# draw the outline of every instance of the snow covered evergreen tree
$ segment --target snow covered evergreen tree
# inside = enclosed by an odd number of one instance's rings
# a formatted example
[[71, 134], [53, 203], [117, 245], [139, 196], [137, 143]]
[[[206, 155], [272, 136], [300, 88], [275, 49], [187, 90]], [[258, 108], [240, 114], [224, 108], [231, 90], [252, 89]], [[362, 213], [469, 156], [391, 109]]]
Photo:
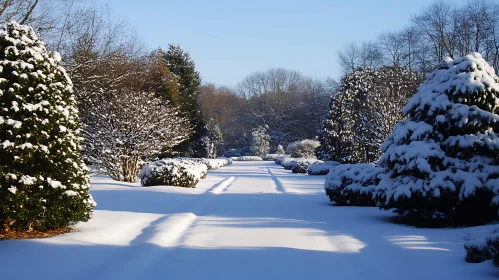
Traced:
[[71, 81], [62, 67], [60, 55], [48, 51], [44, 44], [30, 27], [11, 22], [0, 27], [0, 198], [0, 230], [14, 229], [19, 230], [37, 229], [42, 230], [68, 226], [80, 221], [87, 221], [95, 204], [89, 192], [89, 178], [87, 169], [81, 158], [80, 126], [77, 106]]
[[354, 128], [356, 141], [358, 144], [358, 151], [356, 155], [358, 162], [373, 163], [377, 161], [381, 154], [381, 145], [388, 137], [397, 123], [403, 120], [402, 109], [407, 103], [409, 99], [416, 91], [422, 80], [417, 73], [409, 71], [401, 66], [395, 65], [382, 67], [373, 72], [368, 70], [361, 73], [366, 77], [361, 84], [357, 84], [356, 96], [354, 101], [355, 105], [355, 109], [353, 112], [355, 124]]
[[382, 147], [384, 153], [378, 162], [379, 166], [385, 168], [388, 173], [381, 181], [378, 187], [378, 205], [384, 209], [394, 209], [399, 215], [422, 220], [436, 220], [454, 223], [473, 224], [485, 223], [497, 217], [499, 197], [499, 138], [497, 134], [499, 129], [499, 79], [490, 65], [476, 52], [454, 60], [448, 58], [443, 60], [438, 69], [428, 75], [426, 80], [402, 111], [409, 118], [396, 126], [393, 132]]
[[253, 130], [252, 135], [252, 141], [251, 148], [250, 148], [253, 155], [261, 157], [269, 153], [270, 147], [270, 136], [269, 136], [267, 131], [267, 127], [259, 126], [257, 129]]
[[394, 128], [395, 124], [403, 119], [401, 112], [403, 107], [414, 93], [421, 82], [417, 74], [397, 65], [392, 66], [386, 66], [376, 70], [368, 68], [359, 69], [345, 76], [337, 93], [332, 98], [330, 104], [330, 111], [319, 134], [321, 145], [317, 151], [318, 157], [327, 160], [331, 160], [346, 163], [355, 163], [359, 162], [370, 163], [377, 161], [381, 153], [380, 147]]
[[316, 149], [316, 154], [319, 159], [334, 161], [341, 163], [355, 163], [359, 161], [357, 155], [359, 151], [356, 139], [355, 128], [356, 122], [355, 118], [356, 102], [356, 97], [361, 94], [370, 90], [373, 86], [373, 80], [375, 75], [375, 71], [371, 69], [360, 69], [349, 74], [342, 78], [341, 85], [336, 94], [332, 95], [329, 105], [329, 111], [321, 129], [319, 130], [318, 139], [321, 145]]

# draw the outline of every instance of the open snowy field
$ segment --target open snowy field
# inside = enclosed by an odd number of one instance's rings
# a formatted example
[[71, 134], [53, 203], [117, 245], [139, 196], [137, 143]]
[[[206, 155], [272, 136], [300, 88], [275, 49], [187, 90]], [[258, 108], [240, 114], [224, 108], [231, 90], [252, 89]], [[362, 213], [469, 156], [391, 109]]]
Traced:
[[195, 189], [172, 187], [140, 187], [139, 183], [130, 184], [113, 181], [106, 177], [93, 177], [91, 193], [98, 204], [91, 221], [77, 226], [78, 232], [47, 239], [0, 242], [0, 266], [2, 279], [198, 279], [455, 279], [493, 279], [499, 276], [499, 272], [490, 261], [479, 264], [466, 263], [463, 245], [469, 235], [480, 231], [489, 232], [494, 226], [452, 229], [420, 229], [391, 223], [386, 220], [393, 214], [373, 208], [331, 206], [323, 190], [324, 176], [295, 175], [272, 162], [235, 162], [230, 166], [209, 172], [207, 178], [201, 181]]

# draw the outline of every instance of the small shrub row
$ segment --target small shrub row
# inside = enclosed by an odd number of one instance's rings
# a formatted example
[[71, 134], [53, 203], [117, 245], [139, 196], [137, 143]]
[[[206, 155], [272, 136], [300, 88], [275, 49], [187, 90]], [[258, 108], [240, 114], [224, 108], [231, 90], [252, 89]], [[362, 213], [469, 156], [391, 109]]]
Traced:
[[[311, 164], [323, 162], [316, 159], [306, 158], [285, 158], [281, 163], [282, 166], [287, 170], [292, 170], [294, 167], [296, 171], [297, 170], [301, 169], [305, 171], [303, 172], [294, 172], [297, 173], [307, 173], [308, 166], [312, 165]], [[302, 168], [297, 168], [300, 167]]]
[[256, 156], [241, 156], [237, 158], [237, 161], [262, 161], [264, 160], [260, 157]]
[[332, 167], [333, 167], [339, 164], [339, 163], [332, 161], [328, 161], [324, 162], [318, 162], [313, 164], [309, 166], [307, 171], [309, 175], [327, 175]]
[[261, 158], [265, 161], [275, 161], [277, 157], [281, 156], [281, 154], [268, 154], [264, 156]]

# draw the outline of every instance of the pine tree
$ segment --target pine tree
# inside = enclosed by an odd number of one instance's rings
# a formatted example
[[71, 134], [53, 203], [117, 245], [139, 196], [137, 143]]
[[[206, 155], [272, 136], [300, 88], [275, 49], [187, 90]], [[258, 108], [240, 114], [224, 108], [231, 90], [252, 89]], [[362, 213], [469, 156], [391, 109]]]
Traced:
[[490, 65], [477, 52], [454, 60], [446, 58], [435, 71], [427, 75], [427, 79], [405, 107], [402, 113], [409, 118], [397, 126], [382, 147], [383, 154], [377, 164], [387, 170], [388, 175], [382, 179], [379, 185], [378, 204], [382, 209], [394, 209], [400, 215], [421, 220], [436, 220], [454, 223], [474, 224], [485, 223], [497, 217], [499, 197], [499, 138], [497, 134], [499, 130], [499, 79]]
[[87, 221], [95, 204], [89, 192], [89, 175], [81, 157], [80, 128], [77, 106], [71, 81], [62, 67], [59, 54], [47, 51], [44, 43], [40, 41], [32, 28], [12, 22], [0, 27], [0, 203], [0, 229], [6, 230], [13, 229], [21, 230], [32, 229], [43, 230], [71, 225], [80, 221]]
[[163, 58], [167, 64], [169, 69], [176, 77], [179, 84], [179, 106], [181, 110], [191, 121], [191, 125], [194, 129], [194, 133], [189, 140], [181, 144], [179, 148], [183, 153], [187, 153], [195, 157], [203, 157], [210, 153], [206, 146], [206, 137], [209, 137], [209, 130], [207, 129], [205, 120], [200, 110], [199, 96], [199, 87], [201, 83], [200, 73], [195, 70], [195, 65], [188, 52], [184, 51], [179, 45], [170, 44], [168, 49], [164, 54]]

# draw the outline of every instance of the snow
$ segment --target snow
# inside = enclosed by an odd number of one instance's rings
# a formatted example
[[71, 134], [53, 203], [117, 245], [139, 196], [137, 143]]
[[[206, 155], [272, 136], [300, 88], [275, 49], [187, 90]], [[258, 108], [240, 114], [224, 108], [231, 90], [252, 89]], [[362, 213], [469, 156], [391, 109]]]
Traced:
[[261, 157], [257, 156], [241, 156], [237, 158], [237, 161], [263, 161], [263, 159]]
[[0, 252], [2, 279], [123, 279], [290, 279], [456, 279], [495, 279], [499, 274], [490, 261], [478, 264], [465, 263], [464, 243], [478, 232], [492, 232], [498, 225], [467, 228], [423, 229], [390, 223], [386, 220], [394, 214], [371, 207], [335, 207], [326, 202], [323, 189], [324, 177], [294, 174], [271, 162], [236, 162], [230, 166], [208, 172], [208, 176], [192, 189], [164, 186], [144, 188], [138, 183], [122, 183], [103, 176], [92, 177], [91, 192], [98, 204], [91, 221], [76, 225], [79, 231], [47, 239], [0, 241]]

